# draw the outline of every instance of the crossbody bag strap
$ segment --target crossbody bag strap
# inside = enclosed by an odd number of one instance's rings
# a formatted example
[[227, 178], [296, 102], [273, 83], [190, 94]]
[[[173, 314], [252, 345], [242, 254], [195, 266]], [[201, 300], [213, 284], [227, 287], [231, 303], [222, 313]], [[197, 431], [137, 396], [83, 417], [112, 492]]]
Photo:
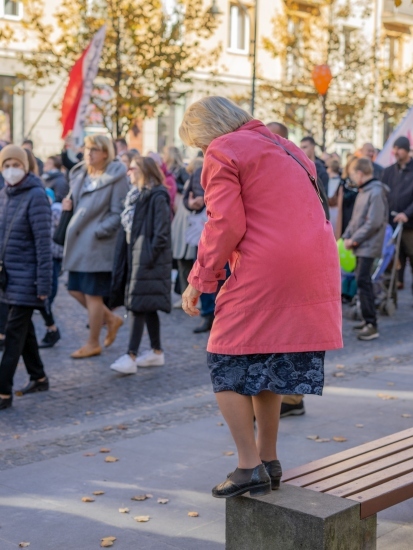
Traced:
[[314, 188], [321, 203], [323, 203], [323, 199], [322, 199], [319, 187], [316, 179], [307, 168], [294, 154], [281, 144], [267, 136], [263, 136], [266, 137], [276, 145], [282, 149], [302, 167], [306, 172]]
[[0, 265], [3, 265], [4, 257], [6, 249], [7, 244], [10, 237], [14, 222], [18, 212], [19, 212], [19, 207], [22, 201], [24, 196], [23, 197], [23, 193], [17, 205], [11, 221], [10, 225], [6, 234], [1, 253], [0, 258]]

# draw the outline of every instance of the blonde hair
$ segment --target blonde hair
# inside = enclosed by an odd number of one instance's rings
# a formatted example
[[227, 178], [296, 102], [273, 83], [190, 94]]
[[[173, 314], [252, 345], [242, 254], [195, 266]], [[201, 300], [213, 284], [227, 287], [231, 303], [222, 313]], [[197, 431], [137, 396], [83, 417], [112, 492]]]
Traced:
[[179, 134], [182, 140], [186, 145], [199, 148], [204, 149], [216, 138], [234, 131], [254, 118], [247, 112], [225, 97], [211, 96], [202, 99], [192, 104], [186, 111], [181, 125], [179, 129]]
[[111, 139], [103, 135], [99, 135], [94, 135], [86, 136], [85, 140], [85, 144], [87, 147], [94, 146], [107, 154], [107, 157], [105, 167], [115, 159], [115, 150]]

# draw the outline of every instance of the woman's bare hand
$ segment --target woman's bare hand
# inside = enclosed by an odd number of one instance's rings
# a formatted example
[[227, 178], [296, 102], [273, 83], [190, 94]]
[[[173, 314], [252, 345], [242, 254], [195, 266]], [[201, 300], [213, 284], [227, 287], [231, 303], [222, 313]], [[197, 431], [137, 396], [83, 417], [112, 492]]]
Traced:
[[71, 199], [65, 198], [62, 201], [62, 210], [65, 211], [71, 211], [73, 208], [73, 203]]
[[182, 296], [182, 307], [185, 312], [191, 317], [200, 315], [200, 311], [196, 307], [201, 292], [196, 289], [191, 285], [189, 284]]

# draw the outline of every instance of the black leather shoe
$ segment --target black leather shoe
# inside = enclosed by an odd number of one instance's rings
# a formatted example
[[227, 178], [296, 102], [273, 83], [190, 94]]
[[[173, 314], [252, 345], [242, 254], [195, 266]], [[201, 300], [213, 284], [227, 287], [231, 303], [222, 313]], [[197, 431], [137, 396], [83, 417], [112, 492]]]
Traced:
[[271, 479], [271, 486], [272, 490], [277, 490], [280, 486], [280, 482], [282, 475], [282, 469], [279, 460], [274, 460], [269, 462], [263, 461], [265, 467], [267, 472]]
[[271, 492], [271, 480], [263, 464], [261, 464], [253, 469], [249, 470], [236, 469], [227, 480], [212, 489], [212, 496], [216, 498], [228, 498], [240, 496], [250, 491], [250, 496], [263, 496]]
[[11, 407], [12, 405], [12, 396], [8, 397], [10, 398], [0, 398], [0, 410], [6, 409]]
[[61, 338], [61, 336], [58, 328], [56, 331], [47, 331], [43, 339], [38, 346], [40, 348], [38, 349], [50, 348], [54, 346]]
[[49, 381], [47, 377], [42, 381], [31, 381], [23, 388], [21, 390], [17, 390], [15, 393], [16, 396], [21, 396], [32, 393], [41, 392], [49, 390]]
[[193, 330], [194, 333], [197, 334], [201, 333], [208, 332], [211, 330], [213, 323], [214, 319], [214, 315], [209, 315], [204, 317], [204, 320], [203, 324]]

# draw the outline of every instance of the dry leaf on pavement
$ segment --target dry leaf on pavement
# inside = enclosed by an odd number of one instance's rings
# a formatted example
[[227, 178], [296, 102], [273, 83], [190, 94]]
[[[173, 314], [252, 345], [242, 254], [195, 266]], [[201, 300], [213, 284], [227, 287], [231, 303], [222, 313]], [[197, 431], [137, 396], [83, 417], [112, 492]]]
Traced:
[[396, 397], [391, 395], [380, 393], [377, 396], [382, 399], [385, 400], [394, 400], [398, 398]]
[[233, 456], [234, 454], [234, 452], [232, 451], [227, 451], [223, 453], [225, 457], [226, 456]]
[[356, 424], [355, 426], [358, 428], [363, 428], [364, 426], [364, 424]]
[[125, 514], [130, 512], [129, 508], [119, 508], [119, 513], [123, 513]]
[[403, 418], [412, 418], [412, 414], [405, 413], [400, 416]]
[[110, 537], [104, 537], [100, 540], [102, 541], [106, 541], [113, 542], [117, 540], [117, 538], [113, 536], [108, 536]]
[[111, 541], [107, 540], [102, 540], [100, 546], [105, 548], [110, 547], [111, 547], [115, 544]]
[[336, 372], [332, 374], [334, 375], [332, 376], [337, 377], [345, 377], [345, 373], [343, 372]]
[[20, 548], [25, 548], [30, 546], [30, 542], [20, 542], [19, 545]]
[[83, 500], [81, 501], [87, 503], [96, 502], [94, 501], [96, 500], [91, 497], [84, 497], [80, 500]]
[[188, 516], [191, 517], [199, 517], [199, 513], [194, 511], [190, 511], [192, 512], [188, 512]]
[[101, 448], [99, 452], [102, 453], [109, 453], [110, 451], [110, 449], [108, 448]]
[[106, 493], [103, 491], [95, 491], [94, 490], [93, 495], [98, 496], [103, 495]]
[[148, 522], [150, 520], [150, 516], [138, 516], [134, 518], [136, 520], [134, 521], [141, 522]]
[[153, 495], [151, 494], [147, 494], [145, 495], [148, 499], [153, 498]]
[[103, 428], [103, 431], [109, 431], [113, 430], [113, 427], [111, 426], [107, 426]]
[[143, 501], [147, 499], [148, 498], [147, 495], [139, 495], [132, 497], [131, 500], [134, 501]]
[[337, 442], [343, 442], [347, 441], [347, 438], [340, 436], [337, 436], [333, 437], [333, 440]]
[[319, 436], [317, 435], [311, 435], [307, 436], [307, 439], [312, 440], [318, 440], [319, 438]]
[[122, 430], [126, 430], [129, 428], [125, 425], [121, 424], [117, 426], [117, 429]]
[[165, 498], [158, 498], [157, 502], [160, 504], [167, 504], [169, 501], [169, 499]]
[[116, 462], [120, 459], [117, 458], [112, 456], [109, 456], [105, 458], [105, 462], [111, 463]]
[[344, 369], [345, 367], [345, 366], [341, 364], [337, 364], [336, 367], [338, 369]]

